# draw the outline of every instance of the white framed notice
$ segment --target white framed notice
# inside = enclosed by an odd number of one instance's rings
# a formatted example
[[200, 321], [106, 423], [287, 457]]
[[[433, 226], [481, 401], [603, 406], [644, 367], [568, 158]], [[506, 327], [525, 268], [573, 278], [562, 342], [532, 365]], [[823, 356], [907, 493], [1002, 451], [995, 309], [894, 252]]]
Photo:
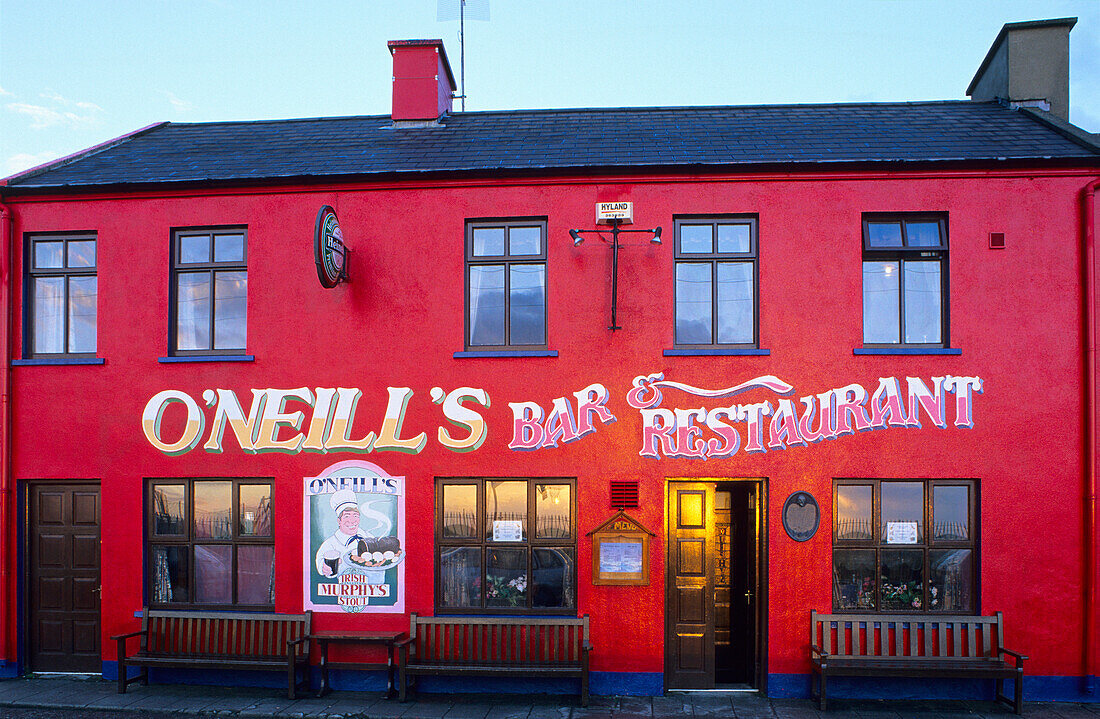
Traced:
[[495, 520], [493, 523], [493, 541], [498, 542], [518, 542], [522, 541], [522, 521], [518, 520]]
[[917, 522], [909, 521], [903, 521], [899, 522], [887, 522], [886, 544], [917, 544], [918, 541]]

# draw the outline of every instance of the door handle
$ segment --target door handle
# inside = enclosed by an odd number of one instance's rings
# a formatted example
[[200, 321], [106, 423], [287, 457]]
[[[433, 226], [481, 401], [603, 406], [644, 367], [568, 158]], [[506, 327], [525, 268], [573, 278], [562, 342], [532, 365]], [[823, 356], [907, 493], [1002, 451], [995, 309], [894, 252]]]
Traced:
[[90, 591], [97, 594], [101, 593], [102, 588], [103, 587], [99, 586]]

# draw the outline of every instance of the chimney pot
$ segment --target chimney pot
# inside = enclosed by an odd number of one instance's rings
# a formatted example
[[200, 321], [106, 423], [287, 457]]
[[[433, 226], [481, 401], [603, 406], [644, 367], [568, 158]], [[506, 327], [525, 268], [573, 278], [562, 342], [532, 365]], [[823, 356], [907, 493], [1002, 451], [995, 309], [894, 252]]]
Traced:
[[388, 46], [393, 58], [393, 87], [391, 116], [394, 121], [434, 121], [452, 110], [452, 98], [457, 87], [441, 39], [421, 39], [415, 40], [389, 41]]

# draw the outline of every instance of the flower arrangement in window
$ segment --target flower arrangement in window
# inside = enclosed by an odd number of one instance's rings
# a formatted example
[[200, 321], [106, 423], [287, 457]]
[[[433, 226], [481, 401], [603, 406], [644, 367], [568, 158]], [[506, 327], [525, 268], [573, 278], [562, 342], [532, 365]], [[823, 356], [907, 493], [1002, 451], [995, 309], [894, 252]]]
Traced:
[[922, 583], [918, 581], [902, 582], [894, 585], [887, 581], [887, 577], [882, 577], [882, 586], [883, 604], [885, 608], [910, 608], [919, 610], [922, 606], [923, 588]]
[[486, 598], [494, 604], [506, 604], [510, 606], [517, 606], [524, 605], [526, 599], [527, 581], [524, 576], [517, 576], [509, 580], [501, 576], [489, 575], [487, 579]]

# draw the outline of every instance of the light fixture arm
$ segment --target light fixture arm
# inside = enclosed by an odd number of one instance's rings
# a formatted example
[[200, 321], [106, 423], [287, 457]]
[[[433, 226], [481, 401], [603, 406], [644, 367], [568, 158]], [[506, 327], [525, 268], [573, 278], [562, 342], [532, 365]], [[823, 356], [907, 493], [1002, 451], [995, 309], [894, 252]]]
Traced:
[[[653, 235], [651, 242], [655, 244], [661, 244], [661, 227], [650, 229], [624, 229], [620, 227], [621, 220], [617, 218], [611, 218], [611, 232], [612, 238], [610, 242], [612, 251], [612, 284], [611, 323], [608, 329], [612, 331], [623, 329], [617, 323], [617, 289], [619, 242], [618, 237], [620, 233], [644, 233]], [[582, 234], [597, 234], [606, 242], [602, 235], [604, 231], [599, 229], [591, 230], [572, 230], [568, 231], [574, 242], [574, 246], [579, 246], [583, 241]]]

